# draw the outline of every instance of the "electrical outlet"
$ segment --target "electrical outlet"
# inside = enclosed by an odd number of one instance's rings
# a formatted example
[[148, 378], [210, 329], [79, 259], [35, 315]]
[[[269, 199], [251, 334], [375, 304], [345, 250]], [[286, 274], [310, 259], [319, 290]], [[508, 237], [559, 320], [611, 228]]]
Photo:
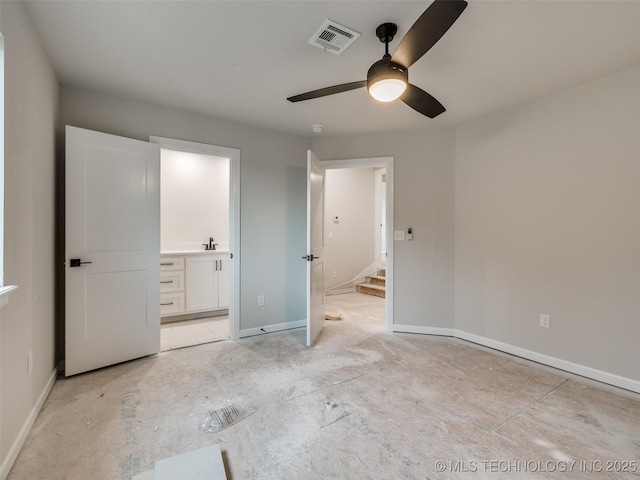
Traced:
[[33, 354], [31, 350], [28, 354], [27, 359], [27, 370], [30, 374], [33, 368]]
[[264, 306], [265, 304], [265, 299], [264, 295], [259, 295], [258, 298], [258, 306]]
[[405, 239], [405, 234], [403, 230], [399, 231], [394, 231], [394, 240], [397, 241], [404, 241]]
[[541, 314], [540, 317], [540, 327], [543, 328], [550, 328], [550, 315], [546, 314]]

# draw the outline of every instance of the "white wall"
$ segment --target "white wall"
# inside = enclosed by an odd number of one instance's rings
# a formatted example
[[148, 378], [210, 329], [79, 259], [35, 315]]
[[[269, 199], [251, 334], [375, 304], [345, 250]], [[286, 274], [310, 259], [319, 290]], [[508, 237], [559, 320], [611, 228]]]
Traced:
[[218, 249], [229, 249], [229, 207], [230, 159], [226, 158], [189, 152], [184, 152], [162, 148], [161, 153], [161, 251], [200, 249], [204, 249], [203, 243], [208, 243], [209, 238], [213, 236]]
[[[460, 330], [634, 380], [640, 380], [640, 358], [638, 346], [640, 324], [640, 66], [562, 92], [494, 116], [482, 118], [458, 128], [456, 162], [456, 292], [455, 327]], [[551, 314], [551, 329], [539, 328], [539, 314]]]
[[[61, 123], [147, 141], [152, 135], [240, 149], [241, 188], [241, 288], [240, 329], [244, 330], [271, 325], [295, 322], [305, 319], [305, 279], [306, 265], [302, 258], [306, 248], [306, 154], [310, 141], [305, 138], [240, 124], [220, 118], [205, 116], [134, 100], [120, 98], [72, 88], [62, 87], [60, 98], [60, 119]], [[265, 295], [265, 306], [257, 307], [257, 295]]]
[[427, 327], [452, 329], [454, 324], [454, 260], [453, 256], [454, 234], [454, 173], [455, 129], [441, 130], [379, 133], [358, 135], [317, 137], [313, 139], [312, 148], [320, 159], [327, 160], [389, 156], [394, 157], [394, 214], [395, 230], [404, 229], [408, 226], [414, 227], [414, 241], [395, 242], [394, 259], [394, 324], [415, 327], [413, 331], [427, 331]]
[[[58, 87], [54, 72], [21, 2], [0, 2], [1, 18], [0, 28], [5, 38], [5, 247], [4, 255], [5, 283], [18, 285], [19, 289], [10, 295], [9, 304], [2, 309], [1, 360], [2, 396], [1, 401], [2, 449], [0, 453], [4, 469], [8, 466], [7, 454], [13, 453], [26, 432], [21, 430], [36, 416], [41, 396], [46, 393], [55, 373], [54, 346], [54, 242], [55, 119], [57, 115]], [[33, 350], [33, 371], [27, 374], [27, 353]]]
[[[374, 168], [351, 168], [347, 169], [330, 169], [325, 172], [325, 250], [325, 291], [340, 285], [339, 289], [353, 286], [351, 281], [374, 262], [375, 221], [374, 217], [375, 207], [375, 181]], [[338, 216], [338, 222], [333, 221], [334, 216]]]

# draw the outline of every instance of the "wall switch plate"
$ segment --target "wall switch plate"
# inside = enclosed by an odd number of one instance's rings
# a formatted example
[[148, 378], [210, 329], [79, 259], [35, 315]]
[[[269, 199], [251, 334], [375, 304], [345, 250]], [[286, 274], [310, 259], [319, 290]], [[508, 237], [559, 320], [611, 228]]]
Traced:
[[330, 232], [328, 233], [328, 237], [330, 240], [333, 239], [333, 234], [334, 233]]
[[27, 370], [29, 374], [32, 371], [33, 367], [33, 353], [31, 350], [28, 354], [27, 359]]
[[540, 327], [543, 328], [550, 328], [550, 315], [545, 314], [541, 314], [540, 317]]
[[336, 271], [332, 271], [332, 278], [336, 278], [337, 274], [337, 273]]
[[404, 241], [405, 239], [405, 235], [404, 231], [394, 231], [394, 240], [397, 241]]
[[414, 240], [413, 239], [413, 228], [411, 227], [407, 227], [407, 233], [406, 237], [408, 241]]
[[258, 298], [258, 306], [264, 306], [265, 304], [265, 299], [264, 295], [259, 295]]

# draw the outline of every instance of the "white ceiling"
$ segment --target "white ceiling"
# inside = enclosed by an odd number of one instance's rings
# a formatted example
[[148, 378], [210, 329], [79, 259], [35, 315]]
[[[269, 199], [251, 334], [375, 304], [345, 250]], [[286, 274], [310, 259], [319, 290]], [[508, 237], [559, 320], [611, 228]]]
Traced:
[[[410, 27], [431, 1], [179, 1], [27, 1], [27, 7], [62, 84], [139, 99], [291, 133], [312, 136], [311, 124], [324, 125], [324, 135], [450, 126], [533, 99], [640, 63], [640, 1], [566, 1], [472, 1], [446, 35], [409, 70], [410, 81], [435, 96], [448, 110], [434, 120], [424, 117], [398, 101], [391, 104], [379, 104], [363, 89], [294, 104], [286, 101], [286, 97], [327, 86], [365, 79], [369, 66], [384, 55], [384, 47], [375, 36], [375, 29], [381, 22], [396, 22], [399, 32], [390, 47], [392, 52]], [[360, 32], [362, 36], [339, 57], [306, 43], [327, 18]]]

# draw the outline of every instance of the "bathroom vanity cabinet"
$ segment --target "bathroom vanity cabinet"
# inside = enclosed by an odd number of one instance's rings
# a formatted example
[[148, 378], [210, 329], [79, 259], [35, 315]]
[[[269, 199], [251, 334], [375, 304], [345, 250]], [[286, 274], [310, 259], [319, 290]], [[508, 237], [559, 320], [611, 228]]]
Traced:
[[184, 253], [169, 253], [161, 255], [161, 317], [227, 309], [229, 305], [229, 253], [224, 251], [199, 251]]

